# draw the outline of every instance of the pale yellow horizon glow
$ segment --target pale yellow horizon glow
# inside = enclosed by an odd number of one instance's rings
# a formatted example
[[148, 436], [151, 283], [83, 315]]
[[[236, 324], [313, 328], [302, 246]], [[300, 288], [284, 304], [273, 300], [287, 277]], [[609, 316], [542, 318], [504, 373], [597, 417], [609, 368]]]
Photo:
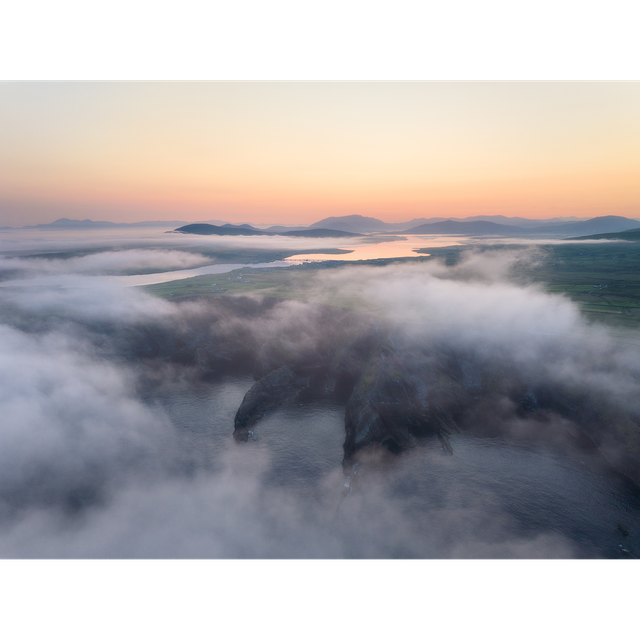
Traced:
[[539, 218], [558, 216], [640, 215], [640, 83], [0, 83], [0, 225], [34, 224], [65, 216], [116, 221], [225, 219], [231, 222], [310, 224], [326, 216], [360, 214], [398, 223], [418, 217], [460, 217], [495, 214]]

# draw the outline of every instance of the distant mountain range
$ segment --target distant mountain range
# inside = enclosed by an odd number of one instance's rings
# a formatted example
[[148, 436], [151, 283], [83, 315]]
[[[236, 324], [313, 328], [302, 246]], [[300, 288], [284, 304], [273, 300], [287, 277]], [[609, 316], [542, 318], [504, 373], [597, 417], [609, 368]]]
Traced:
[[357, 215], [351, 215], [339, 217], [331, 217], [323, 219], [309, 226], [310, 229], [317, 228], [334, 229], [354, 233], [381, 232], [399, 228], [399, 225], [384, 222], [374, 218]]
[[483, 221], [510, 227], [531, 228], [550, 225], [554, 226], [577, 222], [584, 220], [576, 217], [559, 217], [542, 220], [516, 217], [510, 218], [502, 215], [488, 216], [474, 216], [461, 219], [455, 219], [438, 217], [434, 218], [418, 218], [402, 223], [387, 223], [374, 218], [357, 215], [331, 217], [323, 219], [311, 225], [310, 229], [315, 227], [341, 230], [361, 233], [382, 232], [408, 232], [424, 224], [432, 224], [449, 221], [462, 223]]
[[[560, 224], [548, 224], [529, 227], [501, 224], [484, 220], [449, 220], [427, 223], [403, 230], [403, 233], [421, 235], [452, 235], [518, 237], [551, 237], [558, 238], [572, 235], [626, 231], [638, 227], [640, 222], [617, 216], [603, 216], [584, 221]], [[327, 218], [305, 229], [286, 231], [281, 231], [282, 227], [272, 227], [265, 230], [259, 230], [247, 224], [239, 225], [226, 224], [221, 226], [205, 224], [193, 224], [180, 227], [176, 232], [209, 235], [280, 235], [310, 237], [330, 237], [355, 236], [359, 233], [348, 229], [363, 227], [372, 232], [388, 232], [387, 223], [375, 219], [358, 216], [348, 216], [344, 218]]]
[[563, 237], [571, 235], [624, 231], [639, 226], [639, 221], [617, 216], [603, 216], [586, 220], [559, 218], [540, 220], [521, 218], [508, 218], [504, 216], [476, 216], [458, 220], [438, 218], [429, 219], [415, 219], [407, 223], [386, 223], [376, 219], [357, 215], [326, 218], [310, 226], [310, 228], [319, 227], [362, 233], [381, 232], [397, 232], [419, 234], [495, 235], [508, 237], [545, 236]]
[[[507, 237], [546, 237], [561, 238], [623, 232], [640, 227], [640, 221], [619, 216], [603, 216], [590, 219], [566, 218], [554, 218], [543, 220], [501, 216], [475, 216], [462, 219], [426, 218], [415, 219], [404, 223], [387, 223], [375, 218], [358, 215], [328, 217], [309, 226], [292, 227], [277, 225], [263, 229], [247, 224], [233, 224], [218, 220], [212, 220], [190, 223], [183, 221], [147, 221], [132, 223], [118, 223], [103, 221], [59, 219], [52, 223], [35, 225], [21, 228], [71, 230], [121, 228], [167, 228], [182, 232], [216, 235], [282, 235], [306, 237], [344, 237], [369, 233], [399, 233], [448, 235], [455, 234], [476, 236], [489, 235]], [[187, 227], [192, 231], [184, 231]], [[6, 230], [11, 227], [1, 227]]]
[[517, 226], [506, 225], [485, 221], [448, 221], [424, 224], [413, 228], [407, 229], [404, 233], [423, 234], [452, 234], [475, 235], [495, 235], [509, 237], [539, 237], [543, 236], [564, 237], [568, 235], [601, 233], [626, 231], [638, 227], [638, 221], [618, 216], [603, 216], [584, 221], [561, 224], [549, 224], [526, 228]]
[[406, 230], [405, 233], [416, 234], [435, 234], [489, 235], [512, 236], [528, 235], [532, 230], [510, 225], [499, 224], [487, 221], [465, 221], [447, 220], [439, 222], [423, 224]]

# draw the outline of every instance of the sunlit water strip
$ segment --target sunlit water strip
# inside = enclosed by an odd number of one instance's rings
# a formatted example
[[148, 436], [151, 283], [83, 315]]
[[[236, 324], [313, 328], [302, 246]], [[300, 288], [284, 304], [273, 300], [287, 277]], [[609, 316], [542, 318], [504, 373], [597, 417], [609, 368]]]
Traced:
[[348, 254], [334, 255], [320, 253], [314, 254], [297, 254], [285, 259], [290, 262], [317, 262], [333, 260], [350, 261], [401, 258], [408, 257], [425, 257], [429, 255], [425, 253], [420, 254], [415, 251], [425, 247], [440, 247], [464, 244], [462, 236], [402, 236], [399, 240], [379, 242], [371, 242], [374, 237], [368, 237], [347, 246], [338, 247], [352, 252]]
[[265, 263], [243, 264], [216, 264], [192, 269], [178, 270], [151, 274], [120, 276], [109, 276], [99, 275], [93, 276], [70, 274], [60, 274], [13, 280], [0, 283], [0, 287], [23, 287], [27, 286], [73, 288], [78, 287], [82, 288], [94, 286], [95, 282], [116, 284], [127, 287], [149, 285], [189, 278], [202, 275], [228, 273], [237, 269], [248, 268], [280, 268], [292, 266], [301, 262], [279, 261]]
[[220, 264], [207, 266], [193, 269], [159, 273], [155, 274], [124, 276], [115, 276], [113, 277], [126, 286], [137, 286], [148, 285], [189, 278], [201, 275], [228, 273], [237, 269], [248, 268], [256, 269], [289, 267], [293, 264], [300, 264], [300, 261], [293, 262], [285, 261], [273, 261], [275, 262], [248, 264]]
[[603, 243], [603, 241], [582, 241], [558, 239], [538, 238], [517, 238], [498, 236], [431, 235], [426, 234], [422, 235], [403, 236], [400, 231], [401, 240], [374, 242], [375, 236], [367, 236], [348, 245], [341, 245], [339, 249], [350, 250], [350, 254], [335, 255], [323, 253], [309, 254], [295, 254], [285, 259], [293, 263], [308, 262], [373, 260], [412, 257], [427, 257], [430, 253], [417, 253], [419, 249], [465, 245], [469, 247], [487, 245], [550, 245]]

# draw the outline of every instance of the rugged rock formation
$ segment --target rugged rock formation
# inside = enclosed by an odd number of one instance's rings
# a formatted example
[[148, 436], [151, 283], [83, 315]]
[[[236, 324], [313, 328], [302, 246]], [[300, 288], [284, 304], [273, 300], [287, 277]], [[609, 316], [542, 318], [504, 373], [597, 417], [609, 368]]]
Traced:
[[[46, 332], [65, 322], [65, 329], [85, 338], [105, 357], [130, 363], [140, 371], [139, 384], [153, 387], [171, 375], [205, 379], [230, 373], [253, 374], [256, 381], [239, 407], [235, 421], [235, 438], [245, 440], [251, 428], [267, 412], [283, 403], [315, 397], [329, 397], [345, 404], [344, 465], [351, 464], [360, 451], [383, 446], [395, 452], [410, 448], [420, 436], [438, 436], [449, 454], [455, 449], [449, 438], [457, 429], [494, 432], [559, 441], [568, 433], [570, 442], [601, 452], [612, 465], [640, 484], [640, 400], [632, 398], [639, 372], [631, 366], [628, 376], [628, 390], [613, 395], [562, 373], [564, 365], [580, 362], [581, 345], [563, 345], [561, 353], [538, 354], [524, 364], [515, 362], [507, 345], [488, 351], [450, 341], [444, 344], [435, 340], [412, 338], [410, 328], [393, 327], [381, 320], [334, 308], [307, 308], [300, 323], [282, 301], [222, 297], [208, 303], [186, 304], [177, 318], [137, 323], [112, 321], [86, 322], [47, 317], [30, 330]], [[603, 377], [615, 366], [599, 357], [592, 364], [601, 368]], [[560, 363], [557, 376], [552, 376], [554, 357]], [[588, 371], [583, 361], [575, 370]]]
[[510, 432], [513, 436], [578, 446], [600, 452], [613, 466], [640, 484], [640, 423], [639, 416], [615, 405], [605, 395], [572, 388], [571, 382], [550, 380], [543, 367], [520, 367], [510, 360], [508, 353], [480, 354], [469, 348], [456, 350], [449, 345], [413, 341], [406, 333], [379, 323], [347, 325], [322, 343], [304, 343], [302, 350], [296, 341], [280, 336], [263, 345], [256, 359], [254, 375], [260, 378], [244, 399], [236, 417], [236, 439], [246, 439], [249, 428], [268, 410], [293, 398], [325, 396], [345, 402], [344, 464], [346, 472], [355, 461], [359, 452], [381, 446], [396, 453], [414, 446], [417, 438], [431, 435], [439, 438], [445, 451], [454, 453], [449, 437], [463, 429]]
[[431, 434], [437, 434], [448, 452], [453, 453], [447, 437], [451, 435], [450, 429], [458, 429], [453, 416], [461, 410], [465, 397], [464, 390], [446, 371], [440, 354], [429, 353], [409, 345], [404, 349], [397, 347], [398, 341], [389, 336], [370, 357], [347, 403], [345, 418], [346, 437], [344, 447], [346, 464], [358, 450], [376, 443], [383, 445], [393, 451], [398, 451], [414, 445], [415, 437]]
[[245, 396], [235, 416], [235, 422], [234, 439], [241, 441], [247, 441], [250, 428], [270, 409], [296, 399], [309, 385], [309, 379], [299, 377], [285, 364], [280, 368], [268, 374], [255, 383]]
[[355, 452], [374, 443], [382, 444], [395, 451], [414, 446], [414, 439], [411, 433], [411, 427], [417, 428], [425, 421], [424, 408], [418, 397], [416, 387], [408, 377], [379, 358], [371, 360], [357, 384], [347, 403], [345, 413], [345, 425], [346, 437], [344, 446], [345, 460], [349, 460]]

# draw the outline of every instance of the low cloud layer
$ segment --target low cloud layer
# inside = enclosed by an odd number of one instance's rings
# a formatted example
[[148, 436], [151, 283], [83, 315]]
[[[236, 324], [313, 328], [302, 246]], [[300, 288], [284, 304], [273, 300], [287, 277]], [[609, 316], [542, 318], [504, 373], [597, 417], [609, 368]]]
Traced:
[[458, 558], [572, 557], [574, 550], [570, 541], [556, 533], [540, 533], [531, 537], [512, 535], [505, 541], [505, 528], [510, 524], [507, 515], [497, 518], [477, 507], [432, 509], [417, 519], [410, 509], [412, 505], [387, 491], [383, 482], [371, 483], [355, 496], [350, 496], [340, 504], [341, 473], [337, 470], [325, 478], [313, 501], [288, 487], [279, 488], [268, 483], [265, 471], [269, 464], [267, 457], [249, 447], [236, 447], [221, 452], [224, 468], [218, 473], [202, 473], [193, 478], [162, 478], [154, 482], [137, 481], [119, 489], [106, 505], [89, 507], [79, 516], [70, 518], [54, 507], [30, 509], [0, 531], [0, 556], [40, 557], [247, 558], [401, 558], [443, 557]]
[[40, 257], [36, 258], [0, 258], [0, 276], [4, 273], [18, 274], [22, 277], [32, 275], [65, 275], [69, 274], [98, 275], [118, 274], [131, 272], [135, 273], [184, 269], [201, 266], [212, 261], [204, 256], [185, 252], [172, 250], [128, 249], [129, 250], [101, 252], [79, 257], [73, 257], [66, 259]]
[[[505, 490], [486, 481], [470, 482], [458, 460], [466, 460], [464, 450], [449, 459], [435, 441], [393, 460], [372, 461], [359, 488], [349, 493], [339, 458], [311, 484], [277, 473], [281, 453], [268, 442], [302, 438], [304, 425], [297, 414], [275, 413], [271, 424], [275, 434], [259, 440], [240, 445], [232, 441], [233, 414], [213, 404], [201, 442], [208, 442], [205, 455], [192, 430], [174, 425], [170, 408], [148, 398], [151, 389], [170, 395], [189, 386], [189, 378], [229, 364], [229, 348], [251, 350], [284, 337], [291, 351], [317, 353], [345, 327], [362, 323], [391, 326], [419, 345], [436, 342], [491, 358], [498, 354], [516, 369], [587, 394], [606, 394], [631, 413], [640, 394], [640, 373], [636, 351], [613, 340], [605, 330], [587, 326], [571, 301], [513, 281], [513, 265], [538, 259], [536, 252], [473, 254], [453, 269], [438, 262], [319, 271], [311, 294], [321, 301], [332, 292], [361, 301], [373, 313], [360, 314], [300, 301], [240, 301], [174, 304], [97, 279], [91, 288], [73, 287], [68, 275], [89, 270], [145, 268], [161, 258], [168, 269], [184, 258], [175, 251], [125, 250], [75, 259], [48, 265], [60, 286], [30, 291], [6, 288], [0, 294], [0, 557], [574, 557], [586, 553], [563, 529], [527, 527], [500, 502]], [[539, 428], [507, 405], [490, 408], [496, 419], [524, 431]], [[151, 352], [158, 335], [173, 345], [171, 354]], [[220, 377], [199, 383], [205, 397], [222, 383]], [[309, 455], [322, 444], [320, 433], [306, 435]], [[182, 345], [194, 343], [195, 360], [180, 361]], [[250, 362], [238, 388], [250, 388]], [[563, 426], [559, 417], [551, 417], [546, 429]]]

